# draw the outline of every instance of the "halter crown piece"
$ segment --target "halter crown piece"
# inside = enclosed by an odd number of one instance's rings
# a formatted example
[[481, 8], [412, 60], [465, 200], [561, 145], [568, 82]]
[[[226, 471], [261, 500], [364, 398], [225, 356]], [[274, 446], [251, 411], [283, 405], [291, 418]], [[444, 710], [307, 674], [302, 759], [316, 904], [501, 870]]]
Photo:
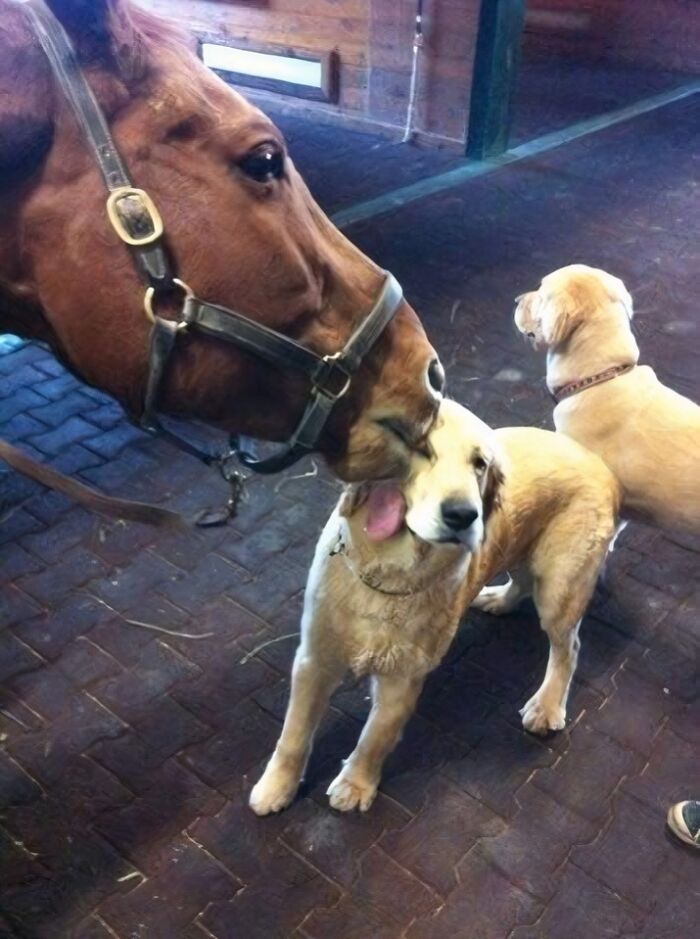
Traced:
[[[391, 273], [385, 272], [384, 282], [374, 306], [338, 353], [322, 356], [278, 332], [256, 322], [233, 309], [202, 300], [174, 273], [164, 243], [164, 225], [155, 203], [146, 192], [133, 186], [114, 142], [103, 113], [78, 63], [77, 55], [64, 28], [42, 0], [30, 0], [22, 5], [56, 78], [71, 107], [97, 163], [108, 192], [106, 212], [113, 229], [131, 253], [137, 270], [145, 284], [144, 311], [152, 325], [146, 390], [140, 424], [146, 431], [162, 434], [189, 453], [209, 464], [218, 464], [225, 478], [240, 487], [241, 476], [231, 469], [231, 458], [235, 456], [247, 467], [258, 473], [269, 474], [285, 469], [314, 449], [335, 403], [348, 392], [356, 371], [396, 312], [403, 299], [402, 289]], [[310, 381], [309, 397], [301, 419], [288, 441], [276, 453], [265, 459], [256, 459], [239, 437], [232, 437], [226, 453], [212, 454], [164, 427], [157, 413], [157, 405], [178, 336], [191, 331], [203, 333], [232, 344], [279, 367], [303, 372]], [[157, 313], [158, 300], [181, 296], [180, 320], [165, 319]]]

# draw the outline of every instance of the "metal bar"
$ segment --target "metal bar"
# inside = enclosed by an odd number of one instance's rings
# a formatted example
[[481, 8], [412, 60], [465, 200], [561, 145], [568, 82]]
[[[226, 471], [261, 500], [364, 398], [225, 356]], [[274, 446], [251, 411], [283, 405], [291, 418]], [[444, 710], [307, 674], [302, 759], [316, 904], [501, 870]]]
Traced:
[[466, 154], [473, 159], [481, 159], [503, 153], [508, 147], [520, 59], [520, 50], [525, 11], [525, 0], [482, 0], [470, 102], [469, 124]]

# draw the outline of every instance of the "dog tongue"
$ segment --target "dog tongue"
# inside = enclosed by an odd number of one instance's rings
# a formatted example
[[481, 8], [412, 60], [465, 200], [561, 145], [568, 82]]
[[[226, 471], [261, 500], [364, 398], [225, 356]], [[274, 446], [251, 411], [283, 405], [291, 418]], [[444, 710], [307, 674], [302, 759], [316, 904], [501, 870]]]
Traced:
[[381, 483], [371, 488], [367, 503], [367, 521], [365, 530], [368, 538], [373, 541], [381, 541], [392, 537], [398, 532], [403, 523], [406, 507], [402, 492], [396, 483]]

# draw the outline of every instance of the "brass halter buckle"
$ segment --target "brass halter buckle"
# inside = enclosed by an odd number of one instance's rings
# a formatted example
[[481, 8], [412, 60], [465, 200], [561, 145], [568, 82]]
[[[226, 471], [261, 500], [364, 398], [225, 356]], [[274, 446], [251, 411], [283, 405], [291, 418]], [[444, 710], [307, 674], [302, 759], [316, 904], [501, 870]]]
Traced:
[[107, 213], [111, 224], [119, 238], [128, 245], [139, 247], [146, 246], [156, 241], [162, 236], [164, 228], [162, 219], [151, 197], [142, 189], [125, 186], [111, 191], [106, 204]]
[[[144, 300], [144, 310], [147, 318], [151, 323], [155, 323], [156, 315], [153, 306], [156, 295], [155, 288], [151, 286], [146, 289]], [[184, 282], [178, 278], [173, 278], [172, 283], [182, 290], [184, 296], [183, 305], [195, 296], [194, 291]], [[183, 329], [187, 328], [187, 322], [183, 320], [178, 323], [178, 328]]]

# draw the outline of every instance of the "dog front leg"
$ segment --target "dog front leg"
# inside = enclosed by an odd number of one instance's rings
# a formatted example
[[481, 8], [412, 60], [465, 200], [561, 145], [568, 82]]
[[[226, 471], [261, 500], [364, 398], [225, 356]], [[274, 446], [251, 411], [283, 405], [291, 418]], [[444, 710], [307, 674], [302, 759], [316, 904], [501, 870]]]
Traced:
[[372, 690], [373, 702], [372, 708], [355, 750], [345, 762], [342, 771], [331, 784], [327, 792], [332, 807], [342, 811], [349, 811], [358, 807], [363, 811], [369, 809], [376, 795], [384, 760], [400, 739], [404, 726], [413, 712], [424, 681], [424, 677], [390, 675], [374, 677]]
[[253, 811], [260, 816], [282, 810], [293, 800], [306, 767], [315, 732], [326, 709], [330, 696], [341, 681], [344, 668], [338, 663], [329, 664], [320, 660], [301, 645], [296, 654], [293, 668], [290, 698], [280, 738], [262, 776], [251, 792], [249, 803]]
[[543, 734], [565, 728], [566, 718], [566, 706], [570, 685], [576, 666], [580, 644], [578, 633], [580, 624], [580, 620], [570, 627], [550, 626], [542, 624], [550, 639], [550, 651], [545, 676], [541, 686], [520, 711], [525, 729], [537, 734]]

